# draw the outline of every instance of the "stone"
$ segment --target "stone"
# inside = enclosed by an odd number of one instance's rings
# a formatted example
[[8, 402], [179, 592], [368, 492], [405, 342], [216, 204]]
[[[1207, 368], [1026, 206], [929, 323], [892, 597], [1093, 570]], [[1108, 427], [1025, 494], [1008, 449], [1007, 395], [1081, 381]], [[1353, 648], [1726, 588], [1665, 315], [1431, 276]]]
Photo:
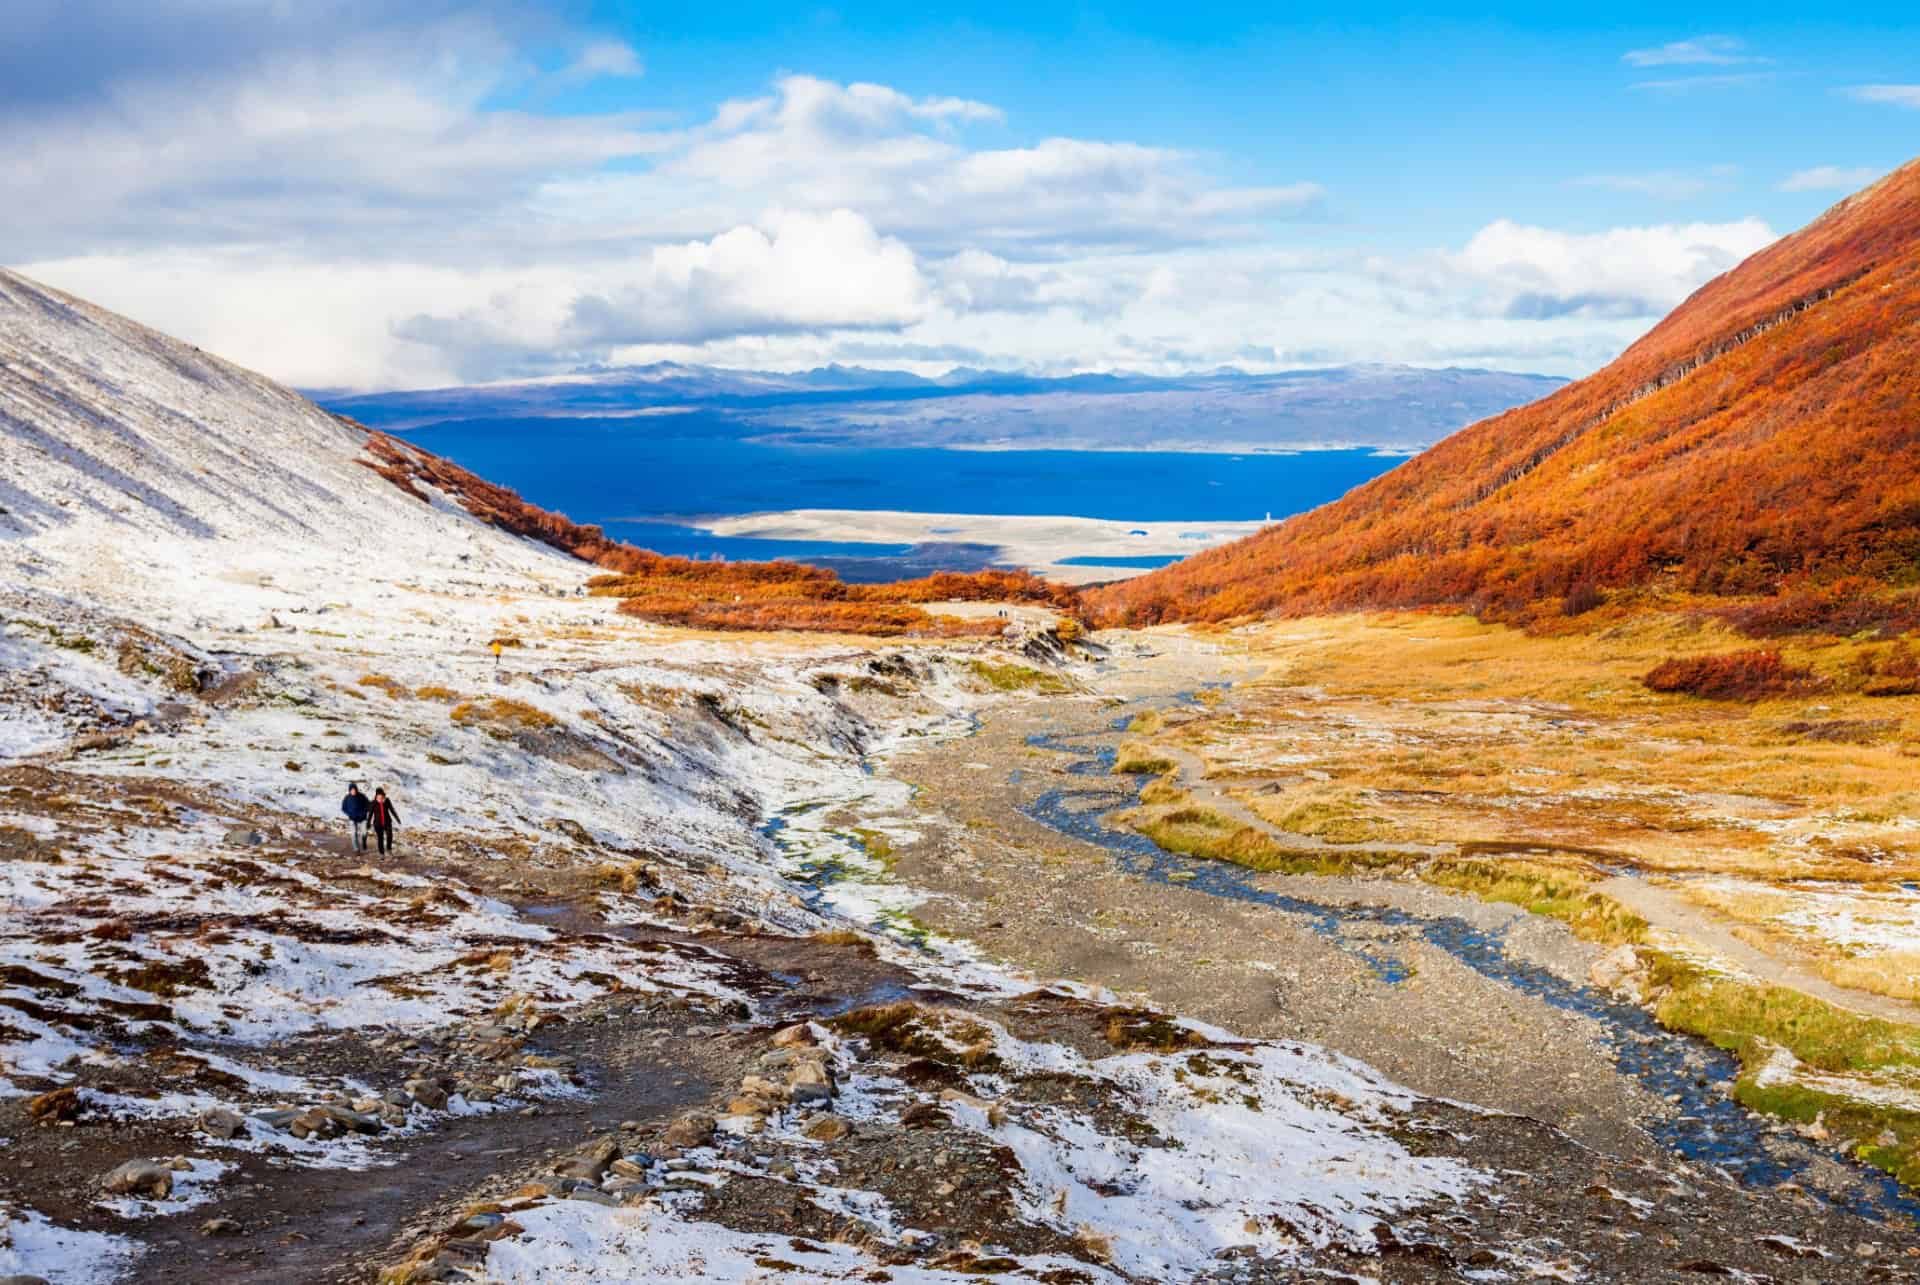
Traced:
[[843, 1139], [852, 1132], [852, 1127], [846, 1119], [837, 1115], [823, 1114], [812, 1120], [803, 1130], [804, 1136], [816, 1141], [831, 1143]]
[[990, 1127], [999, 1127], [1006, 1122], [1007, 1116], [1005, 1109], [1000, 1103], [983, 1099], [958, 1089], [948, 1088], [940, 1093], [941, 1102], [952, 1103], [981, 1112], [985, 1117]]
[[421, 1079], [413, 1079], [405, 1082], [405, 1089], [417, 1103], [431, 1110], [441, 1110], [446, 1107], [448, 1100], [448, 1093], [438, 1082]]
[[239, 1234], [243, 1226], [236, 1220], [225, 1217], [215, 1217], [206, 1220], [200, 1224], [199, 1231], [202, 1236], [223, 1236]]
[[287, 1131], [297, 1138], [331, 1138], [343, 1131], [343, 1127], [327, 1114], [326, 1108], [313, 1108], [302, 1113], [287, 1124]]
[[834, 1097], [834, 1085], [831, 1073], [824, 1063], [816, 1060], [797, 1061], [788, 1075], [790, 1099], [797, 1104], [827, 1102]]
[[682, 1148], [704, 1146], [711, 1142], [716, 1126], [714, 1117], [701, 1113], [689, 1113], [678, 1118], [663, 1132], [662, 1139], [666, 1145]]
[[616, 1175], [629, 1178], [644, 1178], [652, 1167], [651, 1158], [641, 1155], [620, 1157], [614, 1160], [609, 1167], [610, 1171]]
[[1594, 962], [1589, 971], [1590, 982], [1604, 990], [1621, 993], [1638, 1000], [1642, 989], [1639, 983], [1639, 974], [1643, 971], [1638, 949], [1631, 944], [1623, 944]]
[[774, 1103], [783, 1100], [787, 1094], [785, 1088], [764, 1077], [756, 1075], [748, 1075], [741, 1081], [740, 1092], [744, 1096], [757, 1097]]
[[259, 846], [265, 842], [265, 836], [258, 830], [243, 826], [229, 829], [224, 833], [222, 841], [226, 846], [242, 847]]
[[42, 1277], [24, 1274], [13, 1274], [0, 1277], [0, 1285], [52, 1285], [47, 1279]]
[[906, 1108], [899, 1118], [900, 1125], [911, 1129], [936, 1126], [948, 1122], [948, 1117], [940, 1107], [931, 1102], [919, 1101]]
[[382, 1132], [385, 1126], [377, 1116], [360, 1112], [338, 1104], [328, 1104], [318, 1108], [319, 1112], [347, 1131], [365, 1134], [377, 1134]]
[[122, 1164], [105, 1176], [101, 1184], [103, 1191], [110, 1195], [138, 1195], [153, 1199], [165, 1199], [171, 1194], [173, 1185], [173, 1171], [164, 1165], [150, 1161], [132, 1160]]
[[252, 1119], [276, 1130], [286, 1130], [293, 1121], [303, 1114], [298, 1110], [282, 1108], [276, 1108], [252, 1113]]
[[593, 1186], [580, 1186], [563, 1193], [563, 1199], [586, 1201], [611, 1207], [618, 1207], [621, 1202], [619, 1198]]
[[599, 1181], [604, 1172], [604, 1168], [587, 1157], [574, 1156], [560, 1161], [555, 1164], [553, 1171], [558, 1176], [595, 1182]]
[[783, 1029], [774, 1035], [772, 1042], [776, 1047], [787, 1047], [803, 1045], [812, 1046], [818, 1042], [809, 1024], [801, 1023]]

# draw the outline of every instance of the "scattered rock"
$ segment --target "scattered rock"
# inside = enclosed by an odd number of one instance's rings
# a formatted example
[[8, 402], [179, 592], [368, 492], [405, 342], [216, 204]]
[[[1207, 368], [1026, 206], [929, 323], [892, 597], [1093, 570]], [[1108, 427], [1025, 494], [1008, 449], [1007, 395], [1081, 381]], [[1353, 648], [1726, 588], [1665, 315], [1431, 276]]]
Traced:
[[133, 1160], [120, 1165], [103, 1178], [101, 1185], [104, 1192], [110, 1195], [140, 1195], [152, 1199], [165, 1199], [171, 1194], [173, 1185], [173, 1171], [165, 1165], [151, 1161]]
[[196, 1124], [200, 1131], [211, 1137], [229, 1140], [247, 1133], [246, 1119], [234, 1111], [224, 1108], [212, 1108], [202, 1113], [197, 1119]]
[[803, 1130], [804, 1135], [812, 1140], [828, 1143], [837, 1142], [852, 1133], [852, 1126], [845, 1118], [831, 1114], [823, 1114], [813, 1119]]
[[716, 1122], [712, 1116], [701, 1113], [690, 1113], [675, 1120], [663, 1133], [662, 1140], [668, 1146], [683, 1148], [703, 1146], [712, 1141], [716, 1128]]
[[201, 1236], [222, 1236], [235, 1235], [242, 1231], [242, 1225], [234, 1219], [223, 1217], [213, 1217], [201, 1223], [199, 1229]]
[[902, 1126], [911, 1129], [937, 1126], [948, 1122], [948, 1117], [940, 1107], [930, 1101], [919, 1101], [906, 1108], [901, 1114], [899, 1121]]

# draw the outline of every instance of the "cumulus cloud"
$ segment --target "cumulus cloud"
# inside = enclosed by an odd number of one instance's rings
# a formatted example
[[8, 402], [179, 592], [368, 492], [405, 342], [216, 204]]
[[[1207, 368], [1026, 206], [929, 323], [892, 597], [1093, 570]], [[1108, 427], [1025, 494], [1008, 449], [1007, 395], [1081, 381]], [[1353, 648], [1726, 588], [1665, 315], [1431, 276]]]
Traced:
[[673, 340], [691, 343], [746, 333], [768, 334], [804, 330], [901, 328], [921, 318], [926, 306], [927, 287], [913, 253], [900, 241], [880, 236], [865, 218], [845, 209], [823, 215], [796, 213], [779, 218], [771, 234], [756, 227], [738, 227], [706, 242], [656, 248], [631, 279], [612, 288], [583, 294], [573, 302], [561, 337], [571, 346], [606, 347]]
[[1657, 316], [1675, 305], [1695, 289], [1776, 238], [1766, 223], [1751, 218], [1723, 224], [1693, 223], [1620, 228], [1597, 234], [1573, 234], [1501, 220], [1484, 227], [1450, 260], [1453, 267], [1483, 284], [1498, 302], [1503, 315], [1519, 321], [1569, 316], [1612, 318]]
[[797, 213], [780, 216], [767, 228], [743, 225], [707, 240], [655, 247], [628, 263], [598, 267], [589, 275], [549, 273], [536, 286], [495, 292], [454, 312], [420, 312], [394, 322], [394, 337], [436, 351], [441, 364], [467, 378], [485, 377], [477, 372], [521, 373], [598, 360], [622, 348], [660, 344], [696, 346], [737, 337], [903, 329], [924, 317], [930, 289], [912, 252], [898, 241], [880, 236], [863, 217], [845, 210], [825, 214]]
[[[556, 86], [594, 82], [624, 103], [647, 104], [655, 92], [634, 46], [554, 17], [588, 7], [520, 0], [305, 0], [18, 0], [0, 6], [0, 246], [29, 272], [301, 386], [419, 386], [553, 372], [581, 364], [670, 360], [786, 369], [856, 359], [936, 370], [952, 362], [1053, 372], [1128, 367], [1165, 373], [1229, 363], [1398, 360], [1532, 366], [1570, 374], [1611, 356], [1653, 315], [1772, 235], [1760, 223], [1668, 225], [1577, 235], [1515, 221], [1490, 224], [1465, 244], [1385, 253], [1280, 245], [1279, 223], [1351, 217], [1308, 175], [1233, 183], [1204, 156], [1121, 138], [1034, 136], [978, 99], [796, 74], [774, 79], [763, 93], [681, 113], [543, 113], [538, 104]], [[1716, 176], [1662, 172], [1583, 179], [1594, 186], [1676, 198]]]
[[[0, 204], [0, 239], [16, 262], [161, 245], [302, 243], [327, 251], [392, 256], [445, 252], [451, 243], [474, 239], [556, 173], [592, 170], [612, 160], [645, 155], [666, 145], [641, 116], [619, 114], [560, 118], [488, 107], [488, 99], [518, 73], [509, 28], [470, 10], [444, 17], [428, 2], [405, 33], [359, 30], [255, 49], [245, 27], [203, 67], [166, 76], [164, 62], [109, 82], [85, 102], [34, 101], [0, 108], [0, 169], [8, 174], [8, 199]], [[199, 0], [187, 9], [242, 8], [222, 0]], [[322, 2], [312, 8], [327, 13], [347, 6]]]
[[928, 252], [952, 254], [973, 247], [1025, 258], [1067, 255], [1095, 247], [1151, 248], [1246, 237], [1262, 222], [1313, 213], [1325, 193], [1313, 182], [1238, 188], [1214, 182], [1186, 153], [1130, 143], [1057, 137], [1013, 149], [970, 146], [964, 129], [1001, 120], [997, 108], [958, 98], [914, 99], [886, 87], [793, 75], [780, 79], [769, 96], [725, 104], [651, 172], [598, 179], [569, 194], [610, 206], [659, 208], [670, 190], [678, 204], [739, 219], [768, 204], [815, 209], [858, 208], [883, 229]]
[[1858, 101], [1876, 104], [1890, 105], [1920, 110], [1920, 84], [1868, 84], [1849, 87], [1843, 91], [1846, 95]]
[[1828, 165], [1799, 170], [1790, 175], [1778, 185], [1778, 190], [1785, 192], [1826, 191], [1853, 191], [1870, 183], [1881, 176], [1885, 171], [1871, 167], [1843, 167]]
[[1703, 35], [1652, 47], [1632, 50], [1622, 55], [1622, 61], [1633, 67], [1648, 67], [1682, 65], [1733, 65], [1766, 61], [1747, 53], [1745, 43], [1737, 38], [1724, 35]]

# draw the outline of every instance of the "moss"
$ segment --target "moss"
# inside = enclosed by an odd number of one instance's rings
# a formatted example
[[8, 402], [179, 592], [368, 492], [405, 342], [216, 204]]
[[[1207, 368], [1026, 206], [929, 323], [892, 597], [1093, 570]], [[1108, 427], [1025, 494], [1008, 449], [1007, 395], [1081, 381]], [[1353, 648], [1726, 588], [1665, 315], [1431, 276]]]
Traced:
[[1920, 1067], [1920, 1026], [1900, 1024], [1844, 1010], [1787, 987], [1744, 981], [1711, 972], [1696, 963], [1657, 951], [1649, 956], [1649, 984], [1660, 997], [1654, 1012], [1663, 1025], [1706, 1037], [1722, 1047], [1747, 1054], [1756, 1039], [1783, 1047], [1803, 1063], [1822, 1071], [1845, 1073], [1896, 1067]]
[[1562, 920], [1581, 940], [1612, 945], [1645, 942], [1648, 926], [1644, 920], [1603, 895], [1592, 892], [1578, 875], [1520, 863], [1469, 861], [1435, 861], [1420, 872], [1426, 883], [1472, 894], [1486, 901], [1517, 905], [1531, 912]]
[[994, 690], [1003, 692], [1030, 691], [1042, 694], [1065, 694], [1073, 691], [1073, 685], [1065, 679], [1018, 663], [995, 663], [978, 659], [968, 661], [968, 668], [975, 677]]

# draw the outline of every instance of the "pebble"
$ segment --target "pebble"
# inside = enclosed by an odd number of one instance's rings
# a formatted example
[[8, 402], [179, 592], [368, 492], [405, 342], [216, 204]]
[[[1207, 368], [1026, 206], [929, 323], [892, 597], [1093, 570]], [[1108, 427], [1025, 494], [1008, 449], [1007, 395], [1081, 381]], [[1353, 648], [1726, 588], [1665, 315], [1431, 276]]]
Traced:
[[242, 1229], [242, 1225], [236, 1220], [225, 1217], [213, 1217], [201, 1223], [199, 1229], [201, 1236], [222, 1236], [238, 1234]]

